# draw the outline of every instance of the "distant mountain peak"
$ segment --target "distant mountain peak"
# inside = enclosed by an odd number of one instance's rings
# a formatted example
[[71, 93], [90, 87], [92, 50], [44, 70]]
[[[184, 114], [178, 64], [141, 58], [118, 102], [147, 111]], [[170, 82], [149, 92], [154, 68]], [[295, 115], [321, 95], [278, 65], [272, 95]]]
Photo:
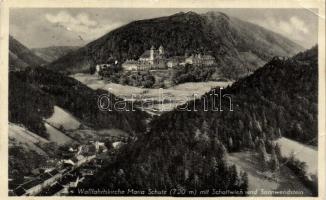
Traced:
[[202, 16], [195, 12], [191, 11], [187, 12], [180, 12], [170, 16], [168, 17], [172, 20], [176, 20], [179, 21], [186, 20], [186, 22], [197, 20], [202, 17]]
[[191, 15], [198, 15], [198, 13], [191, 11], [189, 11], [184, 14]]
[[230, 17], [225, 13], [220, 11], [209, 11], [204, 14], [207, 15], [222, 16], [228, 18]]

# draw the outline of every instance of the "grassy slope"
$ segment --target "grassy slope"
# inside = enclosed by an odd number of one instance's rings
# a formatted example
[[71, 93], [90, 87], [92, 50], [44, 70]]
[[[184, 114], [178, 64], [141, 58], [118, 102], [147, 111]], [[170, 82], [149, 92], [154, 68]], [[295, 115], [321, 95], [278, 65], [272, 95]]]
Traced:
[[44, 144], [49, 142], [49, 140], [47, 140], [39, 136], [32, 132], [27, 130], [25, 127], [19, 126], [16, 124], [10, 123], [9, 126], [9, 139], [13, 141], [10, 142], [10, 145], [18, 145], [23, 147], [26, 149], [34, 151], [41, 155], [46, 156], [47, 156], [47, 152], [46, 152], [41, 148], [38, 145], [38, 143], [42, 143]]
[[309, 146], [300, 143], [283, 137], [275, 141], [280, 145], [280, 146], [282, 154], [284, 157], [288, 157], [293, 153], [297, 159], [307, 164], [307, 173], [310, 174], [317, 175], [318, 169], [318, 151]]

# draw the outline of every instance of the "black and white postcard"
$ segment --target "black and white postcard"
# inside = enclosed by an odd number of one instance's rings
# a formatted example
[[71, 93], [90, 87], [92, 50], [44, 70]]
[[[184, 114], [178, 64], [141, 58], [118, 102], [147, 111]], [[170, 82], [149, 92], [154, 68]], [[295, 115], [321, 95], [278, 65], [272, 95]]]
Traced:
[[208, 197], [223, 198], [227, 197], [278, 198], [291, 197], [295, 199], [302, 197], [325, 199], [325, 2], [321, 0], [287, 1], [154, 1], [146, 0], [130, 1], [35, 1], [1, 1], [1, 185], [1, 195], [8, 197], [78, 196], [92, 199], [101, 196], [113, 197], [190, 198]]

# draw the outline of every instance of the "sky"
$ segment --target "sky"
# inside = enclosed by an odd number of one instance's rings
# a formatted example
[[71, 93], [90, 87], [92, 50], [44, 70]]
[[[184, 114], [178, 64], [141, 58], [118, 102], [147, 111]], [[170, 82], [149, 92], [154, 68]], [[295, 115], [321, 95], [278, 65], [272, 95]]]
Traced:
[[23, 44], [30, 48], [36, 48], [52, 46], [81, 46], [100, 37], [108, 32], [128, 23], [132, 21], [170, 15], [180, 12], [184, 12], [193, 11], [199, 13], [204, 13], [210, 11], [218, 11], [223, 12], [230, 16], [254, 23], [272, 31], [276, 32], [288, 38], [306, 48], [309, 48], [316, 44], [318, 39], [318, 10], [300, 9], [248, 9], [244, 8], [234, 9], [213, 9], [205, 8], [197, 9], [175, 8], [86, 8], [12, 8], [10, 11], [10, 34]]

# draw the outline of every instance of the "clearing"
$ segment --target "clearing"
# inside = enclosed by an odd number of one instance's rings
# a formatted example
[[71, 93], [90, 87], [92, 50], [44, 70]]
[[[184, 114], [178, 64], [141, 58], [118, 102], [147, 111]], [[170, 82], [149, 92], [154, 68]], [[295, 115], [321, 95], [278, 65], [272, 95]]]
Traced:
[[58, 144], [59, 145], [61, 145], [73, 142], [74, 140], [59, 130], [55, 127], [47, 123], [43, 124], [45, 125], [46, 130], [49, 135], [49, 140]]
[[95, 90], [100, 89], [106, 90], [119, 97], [127, 101], [135, 101], [144, 103], [140, 107], [151, 114], [159, 114], [162, 112], [169, 111], [173, 109], [177, 106], [200, 97], [207, 92], [216, 87], [226, 87], [232, 84], [234, 82], [216, 82], [212, 81], [204, 82], [193, 82], [185, 83], [174, 86], [164, 89], [152, 89], [142, 88], [112, 83], [102, 80], [96, 75], [84, 74], [79, 73], [71, 76], [89, 87]]
[[280, 145], [281, 152], [283, 157], [288, 157], [293, 153], [295, 158], [307, 164], [307, 173], [310, 175], [317, 175], [318, 171], [317, 172], [318, 162], [318, 152], [312, 147], [300, 143], [284, 137], [282, 137], [275, 141], [276, 142]]
[[65, 129], [66, 130], [73, 130], [78, 129], [81, 123], [71, 114], [63, 109], [57, 106], [54, 106], [54, 111], [53, 115], [49, 118], [45, 120], [46, 122], [59, 129], [61, 127]]

